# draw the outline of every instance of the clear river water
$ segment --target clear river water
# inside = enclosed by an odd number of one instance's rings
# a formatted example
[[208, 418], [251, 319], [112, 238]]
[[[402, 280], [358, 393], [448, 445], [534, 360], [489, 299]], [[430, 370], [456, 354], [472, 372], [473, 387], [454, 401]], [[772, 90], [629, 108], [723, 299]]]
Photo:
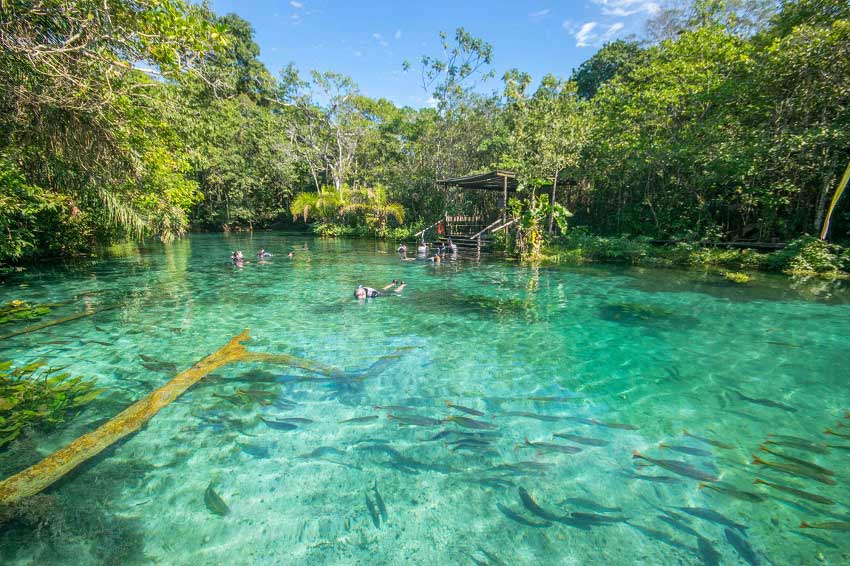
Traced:
[[[27, 434], [0, 453], [1, 477], [17, 473], [87, 432], [250, 328], [249, 351], [287, 354], [340, 369], [331, 376], [281, 364], [235, 363], [215, 371], [153, 417], [144, 428], [88, 462], [29, 502], [28, 516], [0, 524], [0, 564], [566, 565], [693, 564], [850, 564], [850, 460], [850, 293], [839, 284], [760, 276], [747, 285], [729, 283], [717, 274], [603, 265], [537, 268], [498, 258], [401, 261], [390, 243], [319, 239], [298, 234], [257, 233], [250, 235], [196, 235], [168, 246], [153, 245], [78, 265], [36, 268], [8, 277], [0, 289], [0, 302], [62, 303], [47, 318], [118, 305], [110, 310], [0, 341], [0, 358], [22, 365], [40, 359], [96, 381], [108, 390], [59, 431]], [[381, 289], [396, 278], [407, 283], [401, 294], [358, 301], [352, 294], [358, 283]], [[248, 261], [239, 268], [228, 261], [232, 250], [243, 250]], [[262, 263], [253, 258], [261, 247], [275, 255]], [[25, 326], [5, 324], [0, 334]]]

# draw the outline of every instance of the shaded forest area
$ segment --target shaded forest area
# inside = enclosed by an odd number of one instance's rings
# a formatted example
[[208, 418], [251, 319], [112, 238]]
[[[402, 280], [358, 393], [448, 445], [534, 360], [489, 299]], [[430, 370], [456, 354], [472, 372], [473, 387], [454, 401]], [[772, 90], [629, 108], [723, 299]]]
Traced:
[[[610, 42], [575, 70], [559, 69], [537, 81], [517, 68], [504, 74], [500, 92], [483, 92], [497, 56], [489, 44], [461, 29], [441, 36], [444, 52], [404, 66], [420, 76], [436, 107], [415, 109], [364, 96], [349, 77], [335, 72], [314, 72], [303, 78], [292, 64], [275, 77], [262, 65], [250, 25], [236, 14], [218, 15], [205, 6], [178, 0], [8, 0], [0, 6], [0, 264], [12, 265], [41, 258], [87, 253], [97, 245], [130, 237], [172, 240], [190, 230], [250, 229], [317, 220], [325, 234], [346, 226], [378, 237], [402, 237], [458, 206], [434, 185], [437, 179], [493, 168], [516, 170], [522, 189], [512, 209], [539, 222], [572, 211], [571, 222], [599, 235], [627, 235], [692, 241], [730, 239], [789, 241], [819, 231], [830, 199], [850, 158], [850, 5], [844, 0], [733, 1], [698, 0], [663, 9], [648, 24], [645, 38]], [[844, 241], [850, 236], [850, 205], [843, 200], [832, 222], [831, 240]], [[539, 188], [556, 183], [555, 202]]]

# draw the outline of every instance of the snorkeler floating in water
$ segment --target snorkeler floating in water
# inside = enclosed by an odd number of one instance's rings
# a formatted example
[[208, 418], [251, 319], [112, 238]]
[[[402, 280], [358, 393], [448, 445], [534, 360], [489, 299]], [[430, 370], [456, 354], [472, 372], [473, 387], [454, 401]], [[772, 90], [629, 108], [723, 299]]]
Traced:
[[391, 295], [400, 295], [405, 285], [404, 281], [393, 280], [392, 283], [386, 286], [380, 291], [376, 289], [359, 285], [358, 286], [354, 293], [356, 299], [374, 298]]
[[263, 249], [259, 249], [261, 250], [257, 253], [257, 258], [259, 259], [263, 259], [272, 257], [271, 253], [267, 252]]
[[242, 251], [234, 251], [231, 255], [231, 260], [233, 264], [238, 267], [242, 267], [244, 264], [244, 257]]

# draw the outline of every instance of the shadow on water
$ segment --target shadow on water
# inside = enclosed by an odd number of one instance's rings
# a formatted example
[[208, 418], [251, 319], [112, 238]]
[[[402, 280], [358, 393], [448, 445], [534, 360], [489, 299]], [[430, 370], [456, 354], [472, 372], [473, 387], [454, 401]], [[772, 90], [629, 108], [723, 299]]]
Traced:
[[[40, 564], [78, 564], [91, 561], [104, 564], [144, 564], [150, 562], [144, 554], [144, 541], [141, 520], [115, 514], [112, 502], [120, 498], [129, 482], [139, 486], [154, 467], [142, 460], [114, 458], [115, 452], [131, 435], [80, 467], [44, 492], [8, 506], [0, 507], [0, 548], [9, 553], [3, 559], [14, 561], [18, 552]], [[32, 462], [40, 459], [34, 442], [20, 449], [33, 452], [24, 459]]]
[[646, 303], [629, 302], [611, 303], [599, 307], [599, 316], [604, 320], [632, 326], [646, 326], [664, 328], [690, 327], [698, 324], [699, 320], [695, 317], [679, 314], [673, 310], [660, 305]]
[[522, 299], [505, 295], [496, 297], [479, 294], [466, 294], [451, 290], [433, 290], [418, 293], [409, 299], [411, 305], [420, 311], [429, 312], [450, 313], [454, 315], [469, 315], [485, 319], [520, 318], [532, 323], [539, 320], [540, 316], [535, 303], [529, 299]]
[[850, 304], [850, 284], [845, 280], [840, 279], [806, 278], [791, 278], [781, 275], [758, 273], [752, 275], [752, 283], [735, 283], [724, 278], [718, 272], [690, 270], [631, 268], [620, 274], [631, 277], [622, 284], [624, 288], [653, 293], [699, 293], [734, 302], [767, 301], [816, 301], [831, 304]]

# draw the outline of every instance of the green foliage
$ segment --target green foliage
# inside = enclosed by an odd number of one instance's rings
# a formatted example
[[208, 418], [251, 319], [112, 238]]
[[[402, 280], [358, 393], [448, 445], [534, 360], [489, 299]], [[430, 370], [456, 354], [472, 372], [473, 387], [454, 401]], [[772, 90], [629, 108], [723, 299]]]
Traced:
[[36, 362], [22, 367], [14, 368], [11, 361], [0, 362], [0, 449], [15, 440], [26, 428], [35, 428], [41, 430], [48, 430], [62, 424], [100, 395], [104, 390], [95, 387], [94, 381], [72, 376], [67, 373], [62, 373], [60, 369], [45, 367], [44, 362]]
[[14, 300], [0, 306], [0, 325], [24, 320], [29, 321], [37, 319], [50, 312], [51, 308], [49, 305], [32, 305], [26, 302], [18, 300]]
[[811, 236], [804, 236], [793, 241], [784, 249], [773, 254], [769, 261], [769, 265], [771, 269], [793, 275], [803, 275], [836, 273], [843, 270], [850, 271], [850, 250], [820, 240]]
[[572, 74], [571, 80], [575, 82], [578, 96], [586, 100], [592, 99], [602, 86], [618, 76], [627, 77], [632, 71], [645, 63], [645, 51], [638, 42], [617, 40], [603, 46], [600, 50], [589, 59], [581, 64]]

